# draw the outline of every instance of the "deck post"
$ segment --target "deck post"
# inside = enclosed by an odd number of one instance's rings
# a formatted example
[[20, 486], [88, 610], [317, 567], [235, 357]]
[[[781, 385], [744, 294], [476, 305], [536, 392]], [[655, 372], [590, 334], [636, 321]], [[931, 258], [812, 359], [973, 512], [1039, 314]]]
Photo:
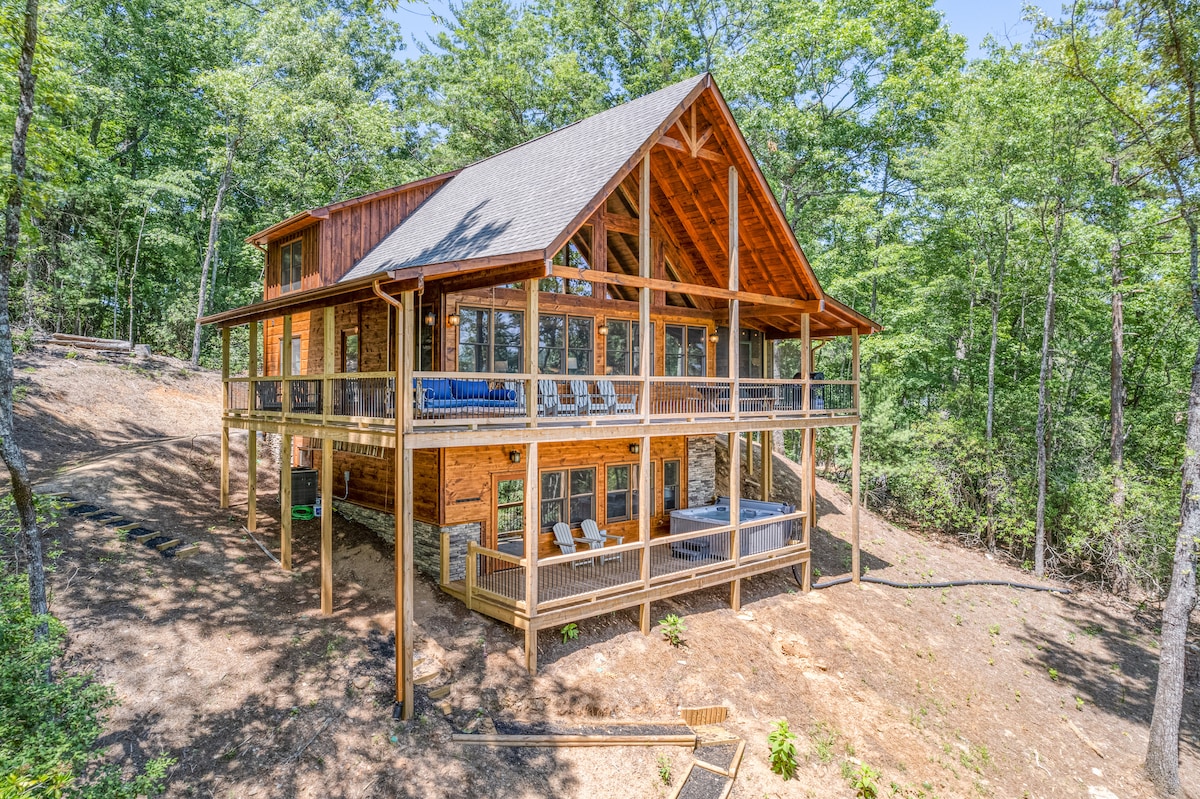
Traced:
[[292, 314], [284, 314], [283, 319], [283, 328], [280, 351], [281, 397], [281, 409], [282, 419], [286, 421], [292, 408], [292, 399], [290, 378], [293, 377], [292, 370]]
[[257, 512], [256, 508], [257, 490], [257, 432], [252, 430], [248, 434], [247, 449], [247, 530], [253, 532], [257, 530]]
[[[731, 430], [727, 435], [729, 474], [729, 517], [732, 528], [730, 535], [730, 557], [736, 566], [740, 560], [740, 534], [741, 462], [736, 448], [741, 435]], [[731, 418], [738, 419], [740, 412], [740, 310], [739, 299], [729, 299], [729, 322], [728, 349], [729, 376], [731, 381], [730, 402]], [[728, 289], [733, 292], [739, 290], [739, 264], [738, 175], [736, 167], [730, 166], [728, 171], [729, 215], [728, 244], [729, 265], [728, 272]]]
[[740, 612], [741, 606], [741, 578], [733, 580], [730, 584], [730, 603], [731, 609], [735, 612]]
[[[247, 444], [247, 530], [256, 531], [256, 483], [257, 435], [254, 430], [249, 430]], [[254, 410], [257, 400], [257, 392], [255, 380], [257, 373], [258, 349], [258, 331], [260, 326], [259, 322], [251, 322], [248, 349], [248, 409]]]
[[[642, 402], [640, 407], [643, 424], [648, 424], [651, 411], [651, 375], [653, 368], [650, 362], [651, 345], [651, 311], [652, 291], [644, 285], [638, 288], [639, 316], [639, 373], [642, 383]], [[642, 159], [639, 187], [638, 219], [639, 225], [639, 277], [650, 278], [652, 269], [651, 215], [650, 209], [651, 157], [649, 149]]]
[[[332, 381], [331, 377], [337, 370], [338, 360], [336, 356], [336, 331], [335, 310], [334, 306], [326, 306], [323, 310], [323, 324], [322, 329], [323, 335], [321, 401], [322, 424], [327, 424], [332, 402]], [[330, 503], [332, 507], [332, 497]]]
[[[652, 482], [651, 437], [645, 434], [639, 441], [638, 494], [638, 522], [639, 538], [642, 548], [640, 552], [640, 568], [643, 590], [649, 591], [651, 584], [651, 560], [650, 537], [654, 511], [654, 498], [651, 486]], [[646, 602], [641, 607], [639, 614], [639, 627], [644, 634], [648, 634], [650, 625], [650, 603]]]
[[[227, 508], [229, 504], [229, 429], [223, 418], [220, 445], [220, 483], [219, 500], [221, 508]], [[229, 408], [229, 397], [230, 387], [228, 382], [230, 375], [230, 331], [229, 327], [222, 327], [221, 332], [222, 392], [222, 416], [227, 415]]]
[[292, 454], [293, 438], [291, 434], [285, 433], [282, 435], [280, 459], [281, 467], [279, 491], [280, 503], [280, 523], [281, 537], [280, 564], [283, 569], [288, 571], [292, 570], [292, 507], [293, 503], [292, 486]]
[[395, 521], [394, 575], [396, 664], [396, 700], [399, 704], [401, 720], [411, 720], [414, 710], [413, 667], [414, 635], [413, 631], [414, 589], [413, 540], [413, 452], [405, 444], [405, 436], [413, 431], [412, 384], [414, 346], [411, 338], [414, 301], [414, 291], [404, 291], [396, 315], [395, 407], [394, 411], [396, 436], [394, 501]]
[[528, 427], [536, 427], [538, 423], [538, 377], [539, 317], [539, 281], [533, 277], [525, 281], [526, 301], [524, 344], [526, 367], [529, 377], [526, 393], [528, 420]]
[[525, 643], [526, 667], [531, 675], [536, 674], [537, 662], [537, 632], [533, 620], [537, 613], [538, 586], [539, 502], [540, 493], [539, 476], [539, 447], [537, 442], [531, 442], [526, 445], [525, 499], [523, 510], [525, 577], [525, 601], [527, 614], [530, 618], [530, 623], [526, 631]]
[[851, 523], [852, 555], [852, 568], [853, 582], [857, 585], [860, 581], [860, 525], [859, 521], [860, 489], [860, 468], [861, 424], [854, 424], [852, 428], [853, 445], [852, 450]]
[[[320, 474], [320, 497], [322, 505], [320, 558], [321, 566], [321, 611], [323, 615], [331, 615], [333, 611], [333, 560], [332, 553], [333, 543], [332, 528], [333, 510], [331, 501], [333, 481], [333, 439], [326, 437], [322, 439], [322, 452]], [[285, 456], [290, 458], [290, 452]]]

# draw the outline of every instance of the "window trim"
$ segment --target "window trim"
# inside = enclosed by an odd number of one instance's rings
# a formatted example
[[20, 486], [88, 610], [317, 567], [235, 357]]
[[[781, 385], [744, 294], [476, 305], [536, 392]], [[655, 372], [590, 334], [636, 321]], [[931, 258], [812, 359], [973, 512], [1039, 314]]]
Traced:
[[[662, 470], [663, 474], [661, 491], [662, 499], [662, 511], [663, 515], [668, 515], [671, 511], [680, 509], [679, 495], [680, 487], [682, 480], [682, 458], [664, 458], [662, 461]], [[666, 490], [668, 486], [673, 487], [675, 491], [674, 503], [673, 507], [668, 508], [666, 504]], [[667, 481], [667, 468], [668, 464], [675, 464], [676, 475], [674, 483], [669, 484]]]
[[[539, 374], [558, 375], [566, 377], [591, 375], [595, 372], [596, 354], [596, 317], [583, 315], [549, 313], [551, 314], [539, 314], [538, 347], [537, 360]], [[573, 372], [570, 367], [571, 353], [585, 348], [571, 345], [570, 330], [572, 320], [586, 320], [589, 325], [589, 341], [587, 348], [590, 368], [581, 372], [578, 368]], [[563, 347], [546, 347], [541, 344], [541, 323], [548, 319], [563, 319]], [[544, 366], [543, 352], [558, 351], [562, 356], [562, 370], [557, 372], [547, 371]]]
[[[538, 527], [541, 532], [552, 531], [554, 522], [547, 524], [543, 521], [543, 504], [549, 502], [560, 502], [560, 521], [565, 522], [572, 529], [579, 529], [580, 524], [571, 519], [571, 501], [577, 497], [592, 497], [592, 515], [586, 518], [596, 519], [597, 476], [597, 465], [583, 466], [541, 470], [539, 474], [537, 499], [538, 503]], [[571, 479], [574, 473], [584, 471], [592, 472], [592, 491], [588, 493], [572, 494]], [[546, 475], [557, 474], [562, 475], [562, 496], [547, 499], [543, 497], [544, 480]]]
[[[340, 331], [341, 346], [340, 353], [340, 369], [341, 373], [357, 373], [361, 371], [361, 365], [362, 353], [361, 346], [362, 342], [358, 326], [354, 326], [345, 328]], [[347, 358], [347, 342], [352, 336], [355, 340], [355, 367], [352, 371], [348, 369]]]
[[[608, 463], [604, 465], [605, 473], [605, 517], [606, 523], [631, 521], [639, 519], [640, 509], [638, 502], [640, 485], [638, 471], [638, 463], [628, 462]], [[629, 515], [614, 517], [608, 515], [608, 501], [610, 494], [625, 492]], [[623, 468], [629, 469], [629, 485], [627, 489], [621, 489], [609, 490], [608, 470]], [[651, 480], [653, 480], [653, 461], [651, 467]], [[652, 484], [651, 496], [653, 496], [653, 482]], [[651, 508], [651, 517], [655, 516]]]
[[516, 368], [507, 368], [504, 373], [520, 373], [524, 371], [526, 358], [525, 347], [525, 314], [523, 310], [506, 308], [492, 308], [480, 306], [460, 305], [457, 312], [461, 315], [468, 313], [484, 313], [487, 318], [487, 340], [481, 343], [475, 342], [464, 343], [462, 339], [463, 325], [459, 323], [455, 344], [455, 361], [456, 371], [468, 372], [462, 368], [462, 348], [466, 346], [475, 348], [477, 353], [481, 351], [486, 355], [486, 368], [478, 371], [486, 373], [495, 372], [495, 351], [497, 347], [496, 334], [496, 316], [501, 313], [516, 315], [519, 321], [519, 329], [518, 342], [515, 346], [506, 344], [501, 346], [508, 348], [515, 348], [518, 352]]
[[[708, 365], [707, 356], [709, 331], [707, 327], [683, 324], [666, 324], [664, 328], [664, 374], [668, 376], [689, 377], [706, 377], [708, 373]], [[693, 334], [699, 334], [702, 353], [699, 373], [693, 373], [690, 368], [689, 350]], [[679, 356], [671, 356], [667, 351], [667, 341], [672, 329], [681, 330], [681, 350]], [[670, 367], [672, 357], [679, 357], [678, 369], [677, 373], [672, 374]]]

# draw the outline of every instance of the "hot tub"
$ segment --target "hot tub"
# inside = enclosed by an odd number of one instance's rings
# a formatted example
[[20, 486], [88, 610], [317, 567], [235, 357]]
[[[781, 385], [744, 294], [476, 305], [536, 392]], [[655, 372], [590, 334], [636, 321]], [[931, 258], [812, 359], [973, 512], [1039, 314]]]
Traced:
[[[715, 504], [671, 511], [670, 531], [672, 535], [730, 525], [729, 497], [719, 497]], [[791, 538], [794, 519], [756, 524], [740, 531], [740, 546], [741, 556], [751, 555], [785, 546]], [[698, 537], [671, 547], [676, 556], [699, 559], [698, 554], [708, 558], [729, 559], [730, 533], [719, 533], [709, 537]], [[744, 525], [775, 516], [792, 513], [795, 507], [787, 504], [741, 499], [740, 504], [740, 523]], [[688, 547], [682, 545], [695, 541], [695, 545]]]

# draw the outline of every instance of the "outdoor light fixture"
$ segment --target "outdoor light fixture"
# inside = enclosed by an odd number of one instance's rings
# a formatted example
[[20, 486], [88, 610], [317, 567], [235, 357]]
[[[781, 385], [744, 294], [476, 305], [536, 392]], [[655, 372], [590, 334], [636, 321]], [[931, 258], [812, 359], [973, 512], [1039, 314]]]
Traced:
[[461, 316], [456, 312], [448, 314], [447, 321], [448, 326], [452, 327], [456, 327], [460, 324], [461, 320]]
[[635, 443], [630, 445], [629, 446], [629, 450], [631, 454], [640, 454], [640, 444]]
[[603, 336], [607, 336], [609, 329], [606, 323], [601, 323], [597, 328], [598, 335]]
[[715, 332], [708, 335], [708, 342], [716, 344], [719, 340], [719, 336]]
[[436, 321], [436, 314], [431, 310], [425, 314], [424, 319], [424, 324], [427, 326], [433, 326]]
[[512, 463], [516, 464], [520, 463], [521, 459], [521, 452], [518, 450], [514, 450], [509, 452], [509, 458]]

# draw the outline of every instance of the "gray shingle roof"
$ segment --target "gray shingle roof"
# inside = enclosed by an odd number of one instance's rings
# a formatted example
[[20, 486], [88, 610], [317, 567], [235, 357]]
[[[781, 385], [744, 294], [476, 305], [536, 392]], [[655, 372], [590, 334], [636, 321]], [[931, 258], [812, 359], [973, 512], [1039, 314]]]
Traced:
[[509, 255], [548, 248], [648, 139], [705, 76], [700, 75], [610, 109], [466, 167], [431, 196], [341, 278], [342, 282], [386, 271], [477, 258]]

